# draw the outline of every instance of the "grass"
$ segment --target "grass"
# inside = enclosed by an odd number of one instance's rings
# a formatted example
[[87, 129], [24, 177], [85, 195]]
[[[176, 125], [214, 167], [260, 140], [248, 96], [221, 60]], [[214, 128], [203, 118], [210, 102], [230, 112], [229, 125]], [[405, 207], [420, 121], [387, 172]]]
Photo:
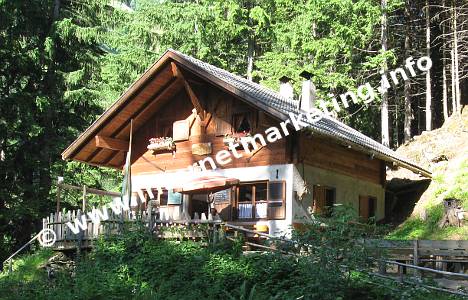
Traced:
[[[40, 280], [44, 280], [45, 272], [40, 267], [46, 263], [49, 258], [54, 254], [52, 250], [44, 248], [32, 254], [22, 256], [13, 260], [13, 266], [12, 264], [13, 271], [10, 275], [6, 272], [0, 273], [0, 280], [7, 277], [11, 280], [19, 281], [24, 282], [31, 282]], [[8, 269], [7, 265], [5, 269]]]
[[432, 183], [433, 193], [430, 200], [426, 203], [425, 208], [428, 216], [426, 221], [413, 216], [408, 219], [401, 225], [388, 235], [387, 238], [404, 240], [407, 239], [430, 239], [434, 240], [455, 239], [461, 239], [468, 236], [468, 213], [465, 214], [465, 224], [461, 227], [449, 227], [439, 228], [438, 224], [443, 216], [444, 210], [443, 204], [440, 198], [454, 198], [459, 199], [462, 207], [468, 212], [468, 158], [460, 164], [457, 172], [454, 177], [452, 182], [449, 182], [447, 173], [440, 171], [434, 174]]

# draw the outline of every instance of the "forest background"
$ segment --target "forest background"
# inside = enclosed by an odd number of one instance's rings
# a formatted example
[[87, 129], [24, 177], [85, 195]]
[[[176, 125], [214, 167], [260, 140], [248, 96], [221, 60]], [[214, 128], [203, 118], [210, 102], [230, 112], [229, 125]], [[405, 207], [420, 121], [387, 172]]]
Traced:
[[[378, 87], [381, 72], [404, 65], [406, 57], [430, 56], [435, 66], [425, 75], [412, 78], [402, 86], [392, 89], [368, 105], [360, 103], [343, 110], [337, 116], [340, 120], [388, 146], [395, 148], [424, 131], [440, 127], [447, 118], [461, 109], [464, 95], [468, 93], [466, 62], [468, 53], [468, 2], [456, 0], [427, 0], [423, 1], [397, 0], [227, 0], [164, 1], [160, 0], [0, 0], [0, 260], [26, 242], [39, 227], [40, 220], [54, 209], [57, 176], [63, 176], [67, 183], [115, 190], [120, 179], [119, 172], [61, 160], [60, 153], [149, 66], [168, 48], [173, 48], [277, 90], [281, 76], [291, 77], [297, 97], [300, 93], [301, 79], [299, 75], [303, 70], [309, 71], [320, 96], [325, 99], [328, 93], [340, 94], [367, 82]], [[80, 194], [69, 192], [65, 195], [64, 208], [79, 207]]]

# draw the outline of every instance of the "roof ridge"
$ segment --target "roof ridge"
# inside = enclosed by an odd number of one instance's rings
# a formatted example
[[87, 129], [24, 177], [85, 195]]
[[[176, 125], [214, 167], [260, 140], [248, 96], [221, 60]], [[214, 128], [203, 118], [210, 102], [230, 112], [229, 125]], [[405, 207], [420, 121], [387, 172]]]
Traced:
[[283, 96], [276, 91], [266, 86], [260, 84], [256, 82], [249, 80], [246, 78], [234, 73], [211, 64], [203, 61], [192, 56], [173, 49], [169, 49], [169, 51], [181, 56], [194, 60], [202, 64], [206, 64], [215, 69], [219, 72], [226, 73], [230, 76], [234, 76], [237, 79], [247, 84], [253, 85], [259, 88], [269, 92], [273, 94], [277, 97], [286, 102], [289, 104], [294, 106], [294, 102], [300, 100], [293, 99], [289, 99]]
[[[217, 77], [224, 82], [241, 90], [264, 104], [269, 106], [277, 112], [281, 114], [298, 113], [305, 112], [298, 107], [298, 100], [285, 98], [276, 91], [260, 84], [249, 80], [241, 76], [228, 71], [173, 49], [167, 50], [210, 74]], [[322, 119], [316, 122], [306, 121], [311, 129], [334, 138], [338, 138], [360, 146], [394, 159], [403, 163], [414, 167], [430, 174], [428, 171], [418, 166], [407, 158], [403, 158], [393, 150], [376, 141], [359, 131], [340, 121], [323, 114]]]

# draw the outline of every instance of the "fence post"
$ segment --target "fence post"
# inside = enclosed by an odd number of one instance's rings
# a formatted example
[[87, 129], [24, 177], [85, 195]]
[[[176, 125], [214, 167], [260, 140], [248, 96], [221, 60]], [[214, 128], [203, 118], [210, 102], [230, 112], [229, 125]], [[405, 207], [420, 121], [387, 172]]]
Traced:
[[398, 270], [398, 281], [402, 283], [404, 279], [404, 267], [399, 265], [397, 266]]
[[[80, 258], [81, 254], [82, 243], [83, 237], [83, 230], [79, 230], [78, 234], [77, 235], [77, 255], [78, 259]], [[81, 210], [78, 210], [77, 213], [76, 218], [78, 218], [78, 220], [81, 220]]]
[[[419, 242], [418, 240], [414, 240], [413, 243], [414, 247], [413, 256], [413, 264], [414, 266], [418, 266], [419, 262], [419, 258], [418, 253]], [[415, 270], [415, 276], [417, 279], [421, 279], [422, 275], [422, 272], [418, 270]]]
[[386, 262], [382, 259], [378, 261], [378, 270], [379, 274], [384, 275], [386, 274]]

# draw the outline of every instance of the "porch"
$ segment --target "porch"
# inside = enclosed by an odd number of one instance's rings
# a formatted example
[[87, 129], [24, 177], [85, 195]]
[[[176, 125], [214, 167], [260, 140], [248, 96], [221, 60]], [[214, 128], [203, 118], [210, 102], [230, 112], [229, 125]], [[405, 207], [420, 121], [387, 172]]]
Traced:
[[[199, 218], [197, 214], [193, 219], [187, 218], [174, 221], [171, 217], [167, 218], [162, 214], [163, 219], [158, 218], [154, 215], [150, 215], [146, 212], [141, 212], [138, 214], [130, 210], [117, 214], [108, 208], [108, 219], [102, 219], [98, 222], [86, 217], [80, 210], [76, 211], [66, 211], [55, 213], [51, 213], [48, 217], [43, 219], [43, 229], [50, 229], [55, 233], [56, 237], [55, 243], [50, 246], [51, 249], [61, 251], [88, 249], [92, 248], [96, 240], [100, 238], [107, 238], [121, 234], [125, 231], [132, 231], [144, 228], [156, 238], [165, 239], [187, 239], [201, 241], [205, 241], [209, 243], [218, 241], [223, 238], [225, 223], [216, 216], [202, 214]], [[79, 233], [74, 233], [71, 228], [66, 224], [69, 222], [77, 228], [76, 223], [77, 221], [83, 224], [84, 230], [80, 228]], [[86, 224], [82, 221], [86, 219]]]

